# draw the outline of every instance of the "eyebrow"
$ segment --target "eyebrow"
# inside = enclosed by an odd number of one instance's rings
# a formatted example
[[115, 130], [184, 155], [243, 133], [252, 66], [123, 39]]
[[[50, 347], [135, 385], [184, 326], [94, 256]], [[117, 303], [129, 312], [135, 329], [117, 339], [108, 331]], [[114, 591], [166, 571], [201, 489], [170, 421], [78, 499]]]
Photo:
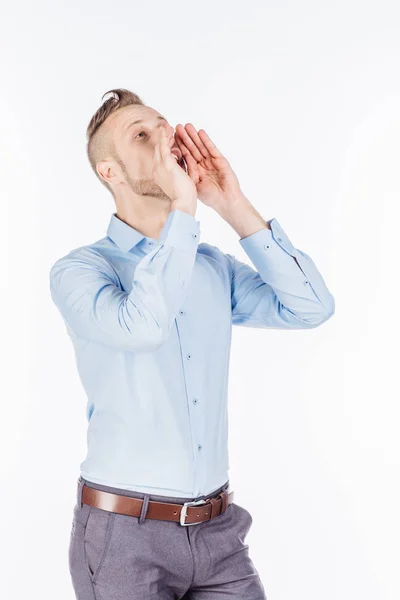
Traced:
[[[134, 125], [138, 123], [144, 122], [143, 121], [143, 119], [139, 119], [135, 121], [130, 123], [126, 128], [125, 131], [127, 131]], [[165, 117], [161, 116], [157, 116], [158, 121], [159, 120], [162, 120], [167, 121], [167, 119]]]

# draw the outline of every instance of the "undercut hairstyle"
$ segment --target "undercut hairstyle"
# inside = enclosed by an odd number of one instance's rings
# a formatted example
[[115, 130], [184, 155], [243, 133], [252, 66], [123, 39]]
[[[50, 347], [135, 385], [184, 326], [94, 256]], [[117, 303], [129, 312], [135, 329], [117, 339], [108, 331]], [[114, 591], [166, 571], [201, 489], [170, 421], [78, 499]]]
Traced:
[[106, 92], [102, 97], [102, 101], [106, 95], [112, 93], [113, 95], [104, 102], [92, 117], [86, 130], [87, 144], [86, 151], [91, 166], [96, 176], [100, 181], [111, 193], [114, 196], [113, 192], [108, 183], [103, 180], [96, 170], [97, 163], [109, 156], [113, 157], [120, 165], [121, 163], [113, 142], [112, 133], [107, 127], [106, 119], [113, 113], [120, 108], [131, 105], [144, 105], [144, 103], [138, 95], [126, 89], [118, 88]]

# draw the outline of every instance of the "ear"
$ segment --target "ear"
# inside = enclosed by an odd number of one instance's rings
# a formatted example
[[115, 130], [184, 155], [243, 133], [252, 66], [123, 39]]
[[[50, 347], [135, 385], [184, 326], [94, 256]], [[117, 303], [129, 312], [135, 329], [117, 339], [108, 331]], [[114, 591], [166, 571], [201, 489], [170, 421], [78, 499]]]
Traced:
[[122, 178], [122, 174], [118, 165], [114, 161], [106, 160], [99, 161], [96, 166], [96, 169], [99, 175], [106, 183], [110, 184], [116, 184], [120, 182]]

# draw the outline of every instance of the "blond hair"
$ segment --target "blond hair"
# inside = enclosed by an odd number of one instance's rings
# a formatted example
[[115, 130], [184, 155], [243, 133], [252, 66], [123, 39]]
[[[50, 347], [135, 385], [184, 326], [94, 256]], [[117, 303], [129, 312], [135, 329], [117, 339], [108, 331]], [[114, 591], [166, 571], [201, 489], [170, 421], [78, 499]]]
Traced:
[[110, 115], [120, 108], [131, 105], [144, 105], [144, 103], [138, 95], [126, 89], [119, 88], [107, 91], [102, 97], [102, 101], [107, 94], [112, 93], [114, 95], [106, 100], [95, 113], [92, 117], [86, 130], [87, 144], [87, 155], [91, 166], [97, 177], [104, 186], [114, 195], [111, 188], [98, 173], [96, 167], [97, 163], [108, 156], [111, 156], [120, 162], [119, 158], [116, 151], [112, 137], [112, 132], [102, 125]]

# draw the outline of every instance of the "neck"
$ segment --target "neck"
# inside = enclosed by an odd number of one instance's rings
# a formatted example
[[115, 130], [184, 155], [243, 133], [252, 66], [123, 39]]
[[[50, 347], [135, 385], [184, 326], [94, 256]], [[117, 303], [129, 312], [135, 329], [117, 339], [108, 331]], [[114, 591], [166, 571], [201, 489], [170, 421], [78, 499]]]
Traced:
[[171, 201], [166, 198], [158, 198], [150, 196], [143, 196], [135, 195], [135, 198], [125, 199], [115, 199], [117, 217], [146, 236], [157, 240], [170, 212]]

